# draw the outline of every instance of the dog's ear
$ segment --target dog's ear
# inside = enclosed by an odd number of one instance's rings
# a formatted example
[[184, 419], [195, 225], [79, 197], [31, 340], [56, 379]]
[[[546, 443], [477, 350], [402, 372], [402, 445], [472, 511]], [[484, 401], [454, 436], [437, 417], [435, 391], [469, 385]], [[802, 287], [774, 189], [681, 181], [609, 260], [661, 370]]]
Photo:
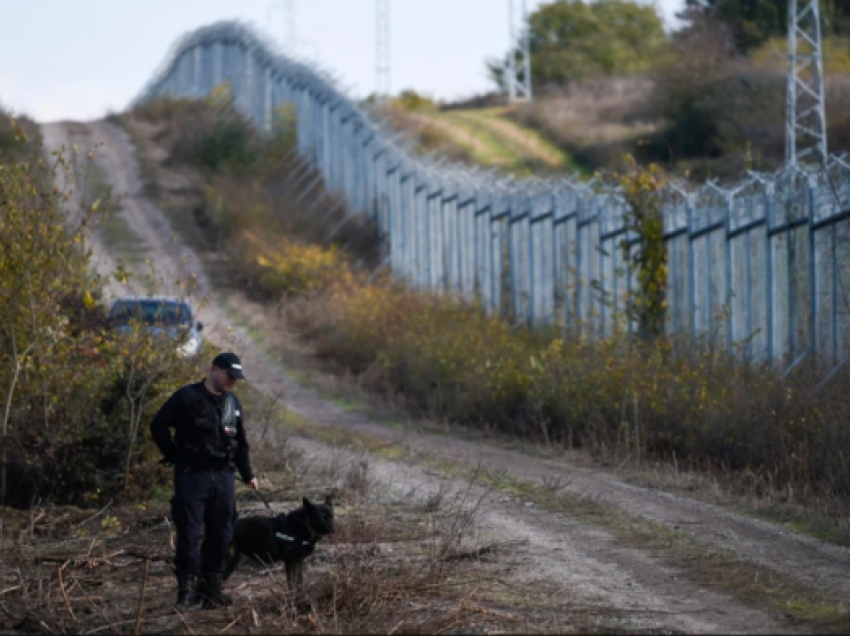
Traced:
[[333, 503], [332, 496], [330, 495], [326, 495], [324, 502], [328, 507], [333, 507]]
[[302, 503], [304, 508], [309, 510], [314, 508], [314, 506], [306, 496], [304, 497], [303, 498]]

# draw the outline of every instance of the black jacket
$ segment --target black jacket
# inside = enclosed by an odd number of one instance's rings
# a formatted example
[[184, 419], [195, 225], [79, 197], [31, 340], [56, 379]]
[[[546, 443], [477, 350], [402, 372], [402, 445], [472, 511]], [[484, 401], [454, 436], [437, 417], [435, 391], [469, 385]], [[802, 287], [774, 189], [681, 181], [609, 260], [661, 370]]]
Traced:
[[[243, 423], [242, 406], [234, 394], [236, 411], [235, 424], [226, 430], [222, 425], [222, 414], [226, 395], [215, 395], [206, 389], [203, 381], [184, 386], [174, 393], [161, 407], [150, 424], [152, 436], [167, 462], [182, 466], [191, 466], [194, 459], [208, 457], [211, 451], [223, 451], [230, 444], [232, 461], [244, 481], [250, 481], [254, 476], [250, 465], [249, 448]], [[173, 440], [169, 429], [175, 429]]]

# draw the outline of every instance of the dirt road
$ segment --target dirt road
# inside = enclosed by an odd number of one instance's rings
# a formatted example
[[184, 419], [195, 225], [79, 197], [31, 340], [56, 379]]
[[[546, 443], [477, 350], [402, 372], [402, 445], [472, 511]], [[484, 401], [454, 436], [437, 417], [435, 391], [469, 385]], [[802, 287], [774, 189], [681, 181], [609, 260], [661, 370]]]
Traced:
[[[287, 407], [316, 423], [382, 439], [403, 451], [403, 462], [372, 452], [368, 458], [372, 478], [389, 489], [423, 498], [441, 487], [464, 488], [463, 468], [480, 464], [501, 477], [502, 486], [493, 489], [477, 486], [484, 503], [477, 521], [480, 533], [516, 545], [511, 556], [516, 565], [513, 574], [518, 585], [554, 585], [573, 602], [610, 612], [624, 630], [701, 633], [768, 633], [806, 631], [785, 617], [780, 604], [764, 600], [781, 598], [780, 588], [806, 590], [832, 604], [850, 596], [850, 551], [711, 505], [658, 490], [623, 483], [616, 475], [522, 453], [450, 437], [388, 427], [342, 409], [284, 375], [280, 362], [270, 358], [223, 309], [224, 300], [212, 289], [195, 253], [175, 239], [166, 218], [144, 195], [132, 144], [124, 130], [103, 121], [86, 124], [59, 123], [42, 126], [48, 149], [77, 143], [82, 151], [102, 143], [95, 160], [118, 194], [124, 194], [123, 211], [134, 234], [167, 282], [195, 274], [199, 284], [190, 297], [206, 326], [207, 337], [242, 354], [249, 379], [269, 394], [284, 397]], [[323, 462], [343, 451], [307, 438], [294, 440], [303, 450]], [[105, 273], [115, 266], [107, 245], [95, 235], [91, 243], [97, 265]], [[738, 577], [756, 577], [743, 587], [722, 580], [733, 570]], [[760, 576], [775, 583], [766, 592], [758, 584]], [[128, 288], [112, 287], [111, 294], [127, 293]]]

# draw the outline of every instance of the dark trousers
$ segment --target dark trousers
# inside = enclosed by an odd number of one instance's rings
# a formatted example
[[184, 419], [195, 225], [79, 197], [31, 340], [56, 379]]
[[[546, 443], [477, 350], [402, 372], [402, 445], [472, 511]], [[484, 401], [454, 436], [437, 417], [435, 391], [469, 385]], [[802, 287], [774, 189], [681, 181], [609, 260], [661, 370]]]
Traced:
[[175, 494], [170, 504], [177, 534], [175, 566], [178, 572], [197, 574], [202, 572], [223, 573], [226, 555], [232, 536], [235, 514], [235, 482], [233, 474], [227, 470], [206, 470], [186, 472], [179, 468], [175, 473]]

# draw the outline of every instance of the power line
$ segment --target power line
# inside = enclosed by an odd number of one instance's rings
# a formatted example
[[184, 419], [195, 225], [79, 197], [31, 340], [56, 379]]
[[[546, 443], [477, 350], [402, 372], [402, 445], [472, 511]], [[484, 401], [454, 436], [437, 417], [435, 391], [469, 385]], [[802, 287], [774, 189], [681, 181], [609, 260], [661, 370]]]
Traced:
[[511, 102], [532, 99], [531, 65], [530, 46], [530, 28], [527, 9], [527, 0], [508, 0], [510, 44], [508, 58], [505, 68], [506, 81]]
[[389, 100], [391, 95], [391, 42], [390, 19], [390, 0], [376, 0], [376, 98], [380, 101]]
[[802, 5], [796, 0], [789, 0], [789, 20], [788, 43], [789, 69], [787, 81], [786, 150], [786, 164], [798, 165], [804, 158], [822, 165], [828, 158], [820, 14], [818, 0], [802, 0]]

